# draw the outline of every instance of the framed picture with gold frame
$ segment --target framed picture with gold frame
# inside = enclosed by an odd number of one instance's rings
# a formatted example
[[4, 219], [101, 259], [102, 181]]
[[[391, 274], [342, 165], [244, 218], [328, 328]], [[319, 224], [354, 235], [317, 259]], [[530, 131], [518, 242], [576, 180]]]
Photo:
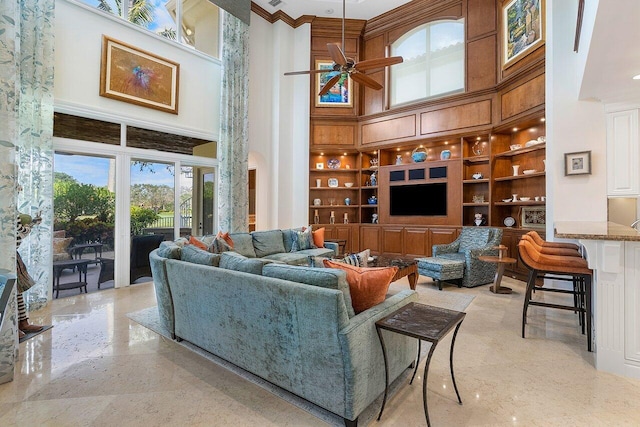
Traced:
[[156, 55], [103, 35], [102, 42], [102, 55], [100, 79], [100, 95], [106, 97], [175, 114], [178, 114], [179, 64], [170, 60]]
[[503, 50], [502, 54], [503, 62], [503, 68], [507, 68], [523, 57], [529, 52], [544, 44], [544, 19], [545, 9], [544, 0], [510, 0], [503, 6], [502, 13], [502, 40]]
[[[339, 72], [330, 70], [329, 72], [316, 74], [315, 96], [316, 100], [315, 105], [318, 107], [352, 107], [353, 103], [352, 98], [352, 90], [353, 86], [351, 78], [345, 74], [325, 95], [320, 96], [318, 95], [326, 83]], [[333, 62], [326, 60], [316, 60], [316, 65], [315, 69], [320, 69], [333, 70]]]
[[529, 228], [546, 229], [546, 208], [542, 206], [522, 206], [520, 209], [520, 226], [523, 228]]

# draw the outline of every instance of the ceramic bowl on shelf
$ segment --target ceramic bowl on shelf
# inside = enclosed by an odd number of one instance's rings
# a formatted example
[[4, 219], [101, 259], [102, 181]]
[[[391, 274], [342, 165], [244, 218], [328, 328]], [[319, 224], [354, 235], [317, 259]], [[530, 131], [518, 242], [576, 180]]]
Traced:
[[502, 199], [503, 202], [508, 203], [506, 202], [511, 202], [512, 199], [510, 198], [506, 199]]
[[352, 182], [347, 182], [343, 185], [345, 185], [345, 187], [349, 188], [353, 186], [355, 184]]
[[529, 170], [525, 170], [524, 169], [523, 174], [528, 175], [532, 174], [538, 171], [534, 170], [536, 169], [531, 169]]
[[522, 146], [521, 144], [513, 144], [511, 145], [510, 146], [510, 150], [515, 150], [523, 147]]
[[520, 197], [520, 201], [529, 201], [532, 199], [529, 197]]

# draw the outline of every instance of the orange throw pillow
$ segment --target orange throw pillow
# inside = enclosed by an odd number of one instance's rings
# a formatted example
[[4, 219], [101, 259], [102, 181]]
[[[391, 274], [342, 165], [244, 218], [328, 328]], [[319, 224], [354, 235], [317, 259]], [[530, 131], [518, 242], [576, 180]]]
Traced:
[[325, 228], [323, 227], [313, 231], [312, 232], [312, 236], [315, 246], [319, 248], [324, 248], [324, 244]]
[[325, 267], [341, 269], [346, 272], [348, 285], [349, 284], [353, 308], [356, 314], [364, 311], [384, 301], [390, 284], [392, 279], [398, 271], [398, 267], [375, 267], [367, 268], [354, 266], [343, 263], [327, 260], [323, 260]]
[[194, 236], [190, 236], [189, 241], [188, 243], [197, 247], [204, 250], [208, 250], [208, 247], [201, 241], [195, 237]]
[[233, 241], [230, 236], [228, 232], [223, 233], [220, 231], [219, 231], [216, 236], [216, 238], [222, 238], [233, 250], [234, 245]]

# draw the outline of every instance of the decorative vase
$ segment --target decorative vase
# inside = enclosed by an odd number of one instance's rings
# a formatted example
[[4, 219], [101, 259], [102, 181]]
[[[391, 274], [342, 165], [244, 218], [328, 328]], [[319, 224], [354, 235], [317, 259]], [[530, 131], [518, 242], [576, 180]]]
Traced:
[[513, 170], [513, 176], [517, 176], [519, 171], [519, 167], [521, 166], [518, 165], [514, 165], [512, 166]]
[[331, 214], [329, 219], [329, 223], [331, 224], [335, 224], [335, 215], [334, 211], [331, 211]]
[[478, 156], [483, 154], [484, 152], [484, 148], [480, 141], [476, 141], [473, 145], [472, 147], [472, 151], [474, 155]]
[[314, 224], [319, 224], [320, 222], [318, 210], [315, 210], [314, 215]]
[[402, 165], [403, 163], [402, 159], [402, 155], [398, 154], [396, 158], [395, 164], [398, 165]]
[[349, 199], [348, 197], [344, 199], [344, 201], [345, 205], [349, 206], [350, 204], [350, 200], [351, 202], [350, 197]]
[[348, 224], [349, 223], [348, 214], [349, 213], [345, 213], [344, 216], [343, 224], [344, 222], [344, 224]]
[[321, 187], [321, 179], [316, 179], [316, 187]]
[[447, 160], [451, 158], [451, 151], [447, 149], [448, 150], [443, 150], [440, 154], [440, 159], [443, 160]]

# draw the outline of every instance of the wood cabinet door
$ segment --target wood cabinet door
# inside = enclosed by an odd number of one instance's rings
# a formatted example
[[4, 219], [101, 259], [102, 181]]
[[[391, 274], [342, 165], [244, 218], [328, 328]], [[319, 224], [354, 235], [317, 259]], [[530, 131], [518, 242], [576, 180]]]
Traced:
[[438, 244], [445, 244], [453, 242], [457, 238], [458, 234], [458, 228], [429, 228], [429, 240], [428, 255], [426, 256], [431, 256], [432, 252], [432, 246]]
[[404, 233], [403, 237], [404, 245], [404, 254], [408, 257], [425, 257], [430, 252], [428, 228], [407, 227], [403, 229]]
[[371, 254], [381, 254], [381, 237], [380, 239], [381, 231], [381, 227], [368, 227], [362, 226], [360, 229], [360, 250], [370, 249]]
[[335, 226], [333, 236], [334, 239], [345, 239], [346, 241], [345, 250], [344, 248], [345, 253], [355, 252], [358, 249], [352, 244], [354, 243], [351, 237], [351, 233], [352, 227], [348, 225], [341, 225], [339, 226]]
[[395, 255], [400, 256], [403, 254], [403, 227], [389, 227], [385, 226], [382, 231], [382, 243], [383, 253], [391, 255]]

